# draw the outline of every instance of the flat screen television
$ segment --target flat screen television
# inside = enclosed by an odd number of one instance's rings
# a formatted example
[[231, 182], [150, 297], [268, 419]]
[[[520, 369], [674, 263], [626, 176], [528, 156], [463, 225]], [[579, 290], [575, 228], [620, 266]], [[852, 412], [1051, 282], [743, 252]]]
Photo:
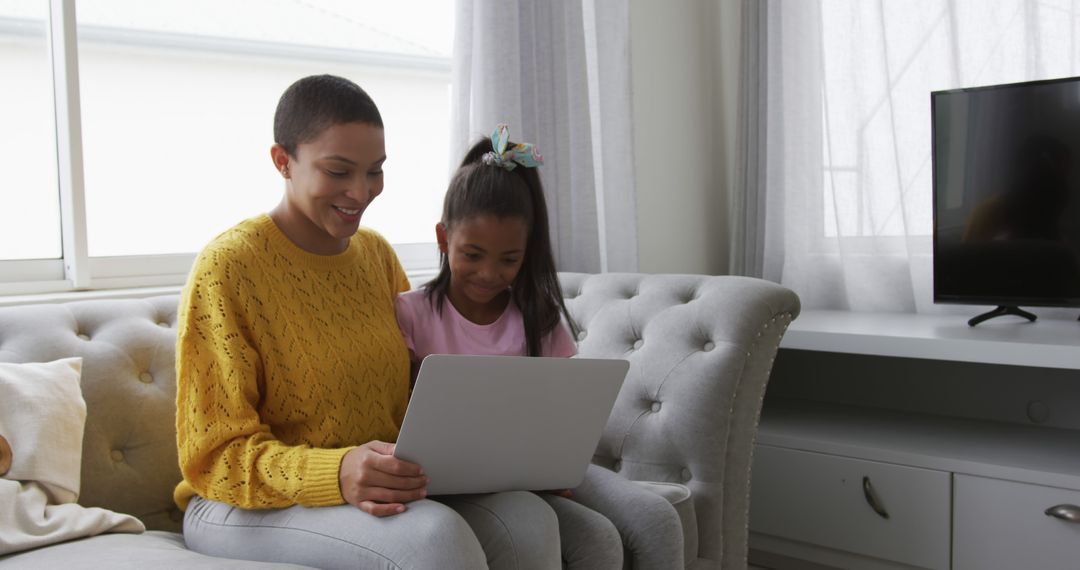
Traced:
[[1080, 307], [1080, 93], [1080, 77], [938, 91], [931, 93], [933, 194], [933, 302], [998, 306], [995, 310], [970, 319], [971, 326], [996, 315], [1013, 314], [1035, 320], [1035, 315], [1023, 310], [1023, 306]]

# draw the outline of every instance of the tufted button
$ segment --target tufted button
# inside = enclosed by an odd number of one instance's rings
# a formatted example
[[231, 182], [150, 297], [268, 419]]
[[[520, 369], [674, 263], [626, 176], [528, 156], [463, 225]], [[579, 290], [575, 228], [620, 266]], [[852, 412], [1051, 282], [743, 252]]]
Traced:
[[655, 413], [659, 412], [661, 408], [661, 403], [658, 401], [654, 401], [651, 406], [651, 410], [654, 414]]
[[616, 460], [613, 465], [612, 467], [613, 471], [618, 472], [621, 470], [622, 464], [620, 460]]
[[712, 342], [707, 342], [703, 345], [702, 350], [706, 352], [712, 351], [715, 347], [715, 344]]
[[124, 454], [121, 450], [115, 449], [110, 452], [110, 456], [113, 461], [118, 462], [122, 462], [125, 458]]
[[149, 384], [153, 382], [153, 376], [149, 372], [143, 371], [138, 377], [140, 381], [144, 383]]
[[162, 320], [155, 323], [159, 326], [165, 328], [170, 328], [172, 324], [165, 320]]
[[586, 338], [587, 334], [588, 333], [584, 330], [580, 330], [578, 333], [577, 338], [578, 341], [582, 341]]
[[90, 336], [84, 333], [77, 333], [76, 337], [77, 336], [80, 339], [85, 340], [89, 340]]
[[643, 345], [643, 340], [641, 339], [636, 339], [632, 346], [634, 350], [636, 350], [640, 349]]
[[685, 482], [690, 480], [691, 478], [691, 473], [689, 469], [687, 468], [683, 468], [680, 473], [681, 478]]

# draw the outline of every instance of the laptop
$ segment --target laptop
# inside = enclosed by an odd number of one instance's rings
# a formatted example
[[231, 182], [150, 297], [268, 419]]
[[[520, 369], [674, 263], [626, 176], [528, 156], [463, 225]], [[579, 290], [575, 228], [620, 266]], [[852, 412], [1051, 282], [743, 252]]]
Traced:
[[437, 495], [525, 490], [571, 489], [581, 484], [629, 367], [626, 360], [608, 359], [459, 355], [429, 355], [422, 362], [395, 448], [395, 457], [420, 464], [429, 478], [428, 495]]

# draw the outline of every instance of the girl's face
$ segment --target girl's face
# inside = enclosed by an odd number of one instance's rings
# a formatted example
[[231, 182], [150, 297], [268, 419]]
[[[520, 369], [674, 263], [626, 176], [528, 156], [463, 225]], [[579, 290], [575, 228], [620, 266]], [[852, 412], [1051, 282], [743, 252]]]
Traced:
[[483, 215], [456, 222], [448, 228], [438, 223], [436, 230], [440, 250], [446, 254], [451, 274], [448, 295], [451, 301], [462, 315], [475, 322], [492, 321], [500, 315], [507, 301], [510, 287], [522, 266], [527, 244], [528, 229], [524, 220], [517, 217], [501, 218], [491, 215]]
[[340, 253], [347, 248], [349, 240], [357, 231], [362, 214], [368, 206], [383, 190], [383, 164], [386, 158], [383, 129], [370, 124], [356, 122], [334, 125], [326, 129], [316, 139], [297, 145], [296, 156], [289, 156], [283, 147], [275, 144], [271, 152], [275, 165], [286, 177], [286, 196], [270, 215], [285, 234], [301, 248], [314, 253], [329, 255]]

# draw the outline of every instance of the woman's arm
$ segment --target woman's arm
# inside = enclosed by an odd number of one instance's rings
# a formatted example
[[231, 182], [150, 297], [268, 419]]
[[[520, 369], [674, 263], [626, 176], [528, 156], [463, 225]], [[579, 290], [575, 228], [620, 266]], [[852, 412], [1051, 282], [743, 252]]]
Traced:
[[318, 449], [303, 445], [291, 446], [279, 441], [261, 419], [257, 408], [262, 394], [260, 377], [261, 357], [251, 338], [251, 329], [243, 296], [243, 284], [228, 277], [240, 274], [226, 256], [211, 253], [198, 259], [181, 299], [177, 348], [177, 432], [180, 467], [185, 481], [195, 493], [207, 498], [246, 508], [274, 508], [302, 504], [310, 506], [340, 504], [344, 501], [339, 490], [338, 473], [342, 458], [350, 449]]

